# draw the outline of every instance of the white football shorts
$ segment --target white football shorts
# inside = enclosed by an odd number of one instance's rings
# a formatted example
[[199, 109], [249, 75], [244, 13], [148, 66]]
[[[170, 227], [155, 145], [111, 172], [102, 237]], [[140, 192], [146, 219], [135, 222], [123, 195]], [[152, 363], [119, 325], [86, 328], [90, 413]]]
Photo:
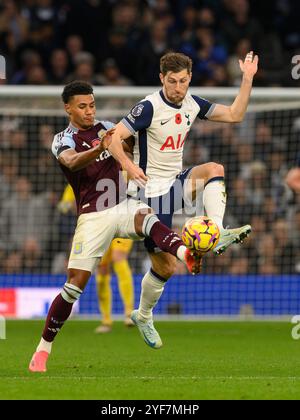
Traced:
[[109, 247], [113, 239], [117, 237], [133, 239], [134, 240], [142, 240], [144, 238], [136, 234], [134, 222], [135, 215], [138, 210], [145, 209], [150, 209], [147, 205], [141, 201], [128, 198], [121, 203], [114, 207], [100, 212], [94, 212], [80, 215], [78, 219], [69, 260], [68, 268], [78, 269], [93, 272], [101, 258]]

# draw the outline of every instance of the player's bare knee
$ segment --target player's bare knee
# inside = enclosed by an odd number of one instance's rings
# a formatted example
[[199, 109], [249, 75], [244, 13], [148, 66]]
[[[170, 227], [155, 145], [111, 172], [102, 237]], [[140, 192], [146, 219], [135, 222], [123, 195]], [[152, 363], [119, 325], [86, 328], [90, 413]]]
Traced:
[[84, 289], [91, 275], [91, 273], [87, 271], [75, 269], [70, 268], [72, 269], [68, 269], [68, 275], [67, 284], [69, 284], [73, 285], [77, 287], [81, 290], [85, 290]]
[[134, 222], [135, 226], [135, 230], [138, 235], [143, 236], [144, 236], [143, 229], [144, 220], [146, 216], [150, 214], [154, 214], [153, 210], [150, 208], [145, 207], [145, 208], [140, 209], [135, 215]]
[[224, 166], [221, 164], [219, 164], [214, 162], [210, 162], [209, 164], [208, 162], [208, 173], [207, 178], [209, 179], [215, 177], [222, 176], [223, 178], [225, 173]]

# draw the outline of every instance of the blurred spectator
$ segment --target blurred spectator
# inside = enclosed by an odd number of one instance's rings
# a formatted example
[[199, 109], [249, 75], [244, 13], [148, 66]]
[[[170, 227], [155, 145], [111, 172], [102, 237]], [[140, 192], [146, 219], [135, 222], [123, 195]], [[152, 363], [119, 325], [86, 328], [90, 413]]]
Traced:
[[69, 35], [66, 39], [65, 45], [66, 47], [66, 52], [68, 55], [72, 64], [73, 66], [74, 64], [74, 59], [77, 55], [79, 53], [82, 51], [83, 51], [83, 42], [81, 37], [77, 35], [73, 34], [75, 35]]
[[194, 35], [194, 33], [197, 23], [197, 12], [196, 8], [191, 5], [189, 5], [184, 9], [183, 14], [181, 17], [181, 23], [180, 27], [181, 35], [180, 37], [183, 42], [186, 43], [192, 39]]
[[[193, 55], [195, 56], [194, 67], [194, 73], [195, 83], [198, 84], [206, 83], [208, 79], [209, 80], [214, 80], [214, 74], [215, 68], [219, 65], [225, 65], [227, 58], [227, 53], [225, 49], [222, 45], [218, 45], [215, 38], [214, 34], [211, 29], [204, 27], [199, 26], [196, 30], [195, 34], [196, 36], [193, 45], [195, 52]], [[223, 80], [218, 84], [222, 85], [222, 82], [227, 84], [227, 80]]]
[[39, 138], [40, 142], [39, 142], [41, 150], [49, 152], [50, 148], [51, 149], [54, 136], [55, 135], [53, 126], [49, 124], [41, 124], [39, 128]]
[[29, 32], [28, 23], [26, 19], [22, 15], [17, 1], [13, 0], [3, 0], [2, 11], [0, 8], [0, 29], [1, 33], [9, 33], [12, 35], [15, 46], [17, 46], [25, 42], [28, 36]]
[[[147, 84], [154, 85], [160, 83], [154, 75], [158, 73], [158, 56], [171, 49], [181, 50], [191, 56], [195, 62], [193, 83], [208, 86], [229, 86], [238, 84], [241, 76], [238, 62], [238, 58], [243, 58], [250, 48], [258, 52], [260, 56], [260, 68], [254, 83], [262, 85], [292, 85], [297, 86], [298, 82], [290, 78], [290, 57], [296, 53], [300, 46], [296, 17], [299, 7], [295, 1], [289, 0], [270, 3], [266, 6], [256, 0], [193, 1], [180, 1], [172, 2], [165, 0], [143, 2], [132, 0], [123, 1], [77, 0], [72, 1], [38, 0], [23, 2], [15, 0], [3, 0], [0, 10], [0, 48], [7, 61], [8, 83], [29, 83], [62, 83], [66, 71], [65, 60], [62, 53], [53, 57], [53, 51], [63, 49], [67, 53], [72, 70], [79, 65], [72, 62], [79, 52], [86, 51], [91, 52], [95, 59], [93, 66], [85, 64], [80, 66], [78, 73], [90, 80], [98, 79], [94, 74], [102, 70], [102, 62], [109, 58], [115, 59], [120, 73], [137, 84], [143, 85]], [[25, 65], [20, 59], [27, 50], [34, 51], [40, 58], [40, 62]], [[42, 66], [49, 75], [49, 79], [45, 78], [40, 70], [35, 69], [35, 65]], [[35, 75], [31, 77], [29, 67], [34, 68]], [[88, 31], [84, 22], [88, 22]]]
[[248, 0], [232, 0], [228, 1], [224, 1], [225, 9], [228, 13], [227, 17], [222, 18], [221, 25], [223, 36], [229, 52], [233, 52], [235, 47], [241, 39], [245, 38], [249, 39], [254, 49], [257, 49], [261, 40], [264, 36], [262, 28], [258, 20], [251, 16], [250, 15], [250, 5]]
[[109, 1], [81, 0], [73, 0], [67, 2], [67, 7], [65, 8], [64, 29], [65, 36], [77, 34], [82, 39], [83, 43], [83, 48], [95, 54], [97, 53], [99, 49], [105, 41], [106, 36], [111, 26], [111, 5]]
[[246, 256], [240, 255], [236, 255], [230, 267], [229, 273], [233, 275], [247, 275], [249, 272], [249, 260]]
[[14, 181], [18, 174], [18, 157], [14, 153], [10, 152], [5, 152], [0, 150], [0, 215], [2, 208], [3, 204], [8, 200], [13, 192], [13, 187]]
[[254, 160], [254, 153], [253, 146], [250, 144], [240, 142], [239, 145], [238, 149], [236, 152], [236, 171], [242, 179], [246, 180], [250, 178], [251, 169], [253, 160]]
[[254, 144], [255, 156], [256, 159], [262, 161], [270, 154], [273, 148], [273, 141], [272, 130], [270, 126], [265, 122], [262, 121], [257, 124]]
[[32, 238], [28, 237], [23, 246], [22, 253], [23, 261], [22, 268], [22, 272], [30, 274], [33, 273], [39, 273], [43, 268], [41, 259], [42, 255], [41, 245], [36, 238]]
[[13, 251], [7, 254], [3, 260], [3, 264], [1, 268], [2, 272], [6, 274], [14, 274], [21, 273], [23, 268], [22, 265], [23, 259], [22, 252], [18, 250]]
[[239, 226], [240, 225], [248, 224], [251, 215], [253, 211], [250, 200], [250, 192], [245, 181], [242, 178], [238, 177], [232, 182], [228, 202], [228, 208], [230, 212], [230, 215], [234, 216], [235, 221], [235, 225]]
[[47, 85], [48, 83], [47, 75], [45, 69], [41, 66], [35, 66], [31, 68], [31, 69], [25, 80], [25, 84], [34, 85]]
[[263, 204], [262, 211], [264, 215], [267, 225], [271, 226], [276, 218], [280, 213], [278, 209], [277, 205], [273, 197], [269, 195], [266, 195]]
[[26, 84], [31, 75], [32, 70], [36, 67], [40, 67], [41, 65], [41, 58], [39, 54], [35, 51], [33, 50], [26, 50], [22, 53], [21, 58], [21, 67], [12, 77], [11, 83], [14, 84]]
[[77, 54], [74, 58], [75, 69], [74, 72], [68, 75], [64, 82], [68, 83], [74, 80], [80, 80], [88, 82], [94, 85], [98, 85], [99, 83], [98, 78], [94, 71], [95, 69], [95, 60], [92, 54], [86, 51], [82, 51]]
[[300, 248], [300, 208], [296, 208], [293, 217], [291, 225], [290, 236], [293, 243], [294, 248], [299, 250]]
[[69, 65], [68, 58], [66, 51], [62, 49], [54, 49], [51, 55], [50, 62], [49, 78], [49, 82], [53, 84], [63, 84], [68, 74], [69, 69]]
[[124, 76], [120, 74], [120, 71], [114, 59], [107, 59], [103, 64], [103, 72], [99, 75], [98, 80], [99, 83], [103, 85], [112, 86], [127, 86], [132, 85], [132, 82]]
[[239, 62], [240, 59], [243, 60], [248, 52], [251, 50], [251, 44], [249, 39], [244, 38], [239, 40], [236, 46], [235, 50], [232, 55], [229, 56], [227, 63], [228, 81], [229, 85], [234, 86], [239, 86], [241, 82], [241, 78], [242, 76], [240, 67]]
[[1, 227], [0, 232], [2, 243], [4, 242], [7, 249], [11, 248], [16, 249], [21, 249], [25, 242], [28, 236], [31, 236], [32, 232], [36, 231], [37, 220], [35, 220], [36, 213], [35, 212], [35, 202], [31, 192], [32, 186], [26, 177], [20, 177], [15, 180], [14, 188], [15, 192], [3, 205], [0, 220]]
[[[5, 167], [9, 164], [15, 167], [19, 168], [19, 163], [22, 162], [23, 169], [29, 166], [29, 156], [28, 139], [27, 134], [24, 128], [20, 129], [20, 122], [15, 121], [15, 123], [11, 127], [7, 126], [8, 131], [3, 133], [3, 137], [2, 148], [7, 151], [7, 153], [3, 153], [3, 163]], [[4, 159], [8, 159], [7, 161]]]
[[108, 59], [114, 59], [118, 67], [122, 73], [127, 77], [131, 79], [136, 78], [136, 64], [137, 58], [135, 54], [133, 49], [128, 46], [126, 32], [121, 28], [117, 27], [113, 27], [109, 32], [107, 41], [105, 46], [99, 50], [98, 59], [100, 66], [102, 66], [104, 61]]
[[275, 243], [276, 244], [275, 251], [276, 265], [280, 273], [286, 273], [287, 271], [291, 273], [296, 273], [296, 256], [295, 249], [289, 234], [289, 226], [287, 221], [284, 218], [276, 220], [273, 224], [273, 228]]
[[276, 241], [275, 236], [271, 233], [265, 233], [265, 234], [261, 236], [260, 240], [258, 242], [259, 268], [261, 265], [266, 264], [264, 265], [270, 264], [274, 265], [275, 263], [275, 256], [274, 251], [276, 247]]
[[141, 47], [141, 51], [138, 58], [137, 65], [137, 77], [139, 85], [149, 85], [154, 86], [159, 84], [158, 70], [159, 68], [160, 57], [167, 52], [170, 47], [168, 36], [168, 29], [164, 20], [161, 19], [154, 22], [150, 32], [150, 39], [144, 43]]
[[267, 261], [261, 260], [259, 264], [258, 274], [263, 275], [276, 275], [280, 274], [278, 268], [275, 264], [275, 263], [271, 261]]
[[262, 162], [258, 161], [254, 161], [251, 165], [250, 172], [250, 177], [248, 181], [249, 191], [250, 189], [249, 196], [253, 207], [260, 208], [263, 204], [264, 199], [266, 194], [266, 192], [269, 188], [268, 181], [269, 181], [267, 173], [267, 169], [266, 165]]

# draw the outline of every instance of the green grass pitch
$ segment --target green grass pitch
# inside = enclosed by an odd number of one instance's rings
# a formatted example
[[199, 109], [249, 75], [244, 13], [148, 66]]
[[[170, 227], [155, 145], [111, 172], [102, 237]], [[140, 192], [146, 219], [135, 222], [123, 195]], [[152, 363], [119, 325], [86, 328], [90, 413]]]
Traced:
[[29, 361], [38, 341], [43, 325], [42, 321], [7, 321], [7, 340], [0, 340], [0, 399], [95, 399], [99, 400], [138, 399], [274, 399], [300, 399], [300, 341], [293, 340], [291, 336], [292, 323], [260, 322], [156, 322], [156, 326], [160, 333], [165, 346], [159, 350], [153, 350], [144, 343], [136, 328], [126, 329], [121, 322], [116, 322], [112, 333], [104, 335], [95, 335], [93, 331], [98, 322], [93, 321], [80, 321], [70, 320], [64, 327], [58, 336], [48, 363], [48, 372], [44, 374], [31, 374], [27, 369]]

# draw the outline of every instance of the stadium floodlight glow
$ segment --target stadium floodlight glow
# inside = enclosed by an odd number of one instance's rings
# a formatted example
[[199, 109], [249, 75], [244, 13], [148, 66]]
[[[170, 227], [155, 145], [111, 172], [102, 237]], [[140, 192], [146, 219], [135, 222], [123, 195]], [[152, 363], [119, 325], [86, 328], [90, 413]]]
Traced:
[[6, 61], [4, 56], [0, 55], [0, 79], [6, 79]]
[[5, 340], [6, 338], [6, 321], [5, 317], [0, 315], [0, 340]]

